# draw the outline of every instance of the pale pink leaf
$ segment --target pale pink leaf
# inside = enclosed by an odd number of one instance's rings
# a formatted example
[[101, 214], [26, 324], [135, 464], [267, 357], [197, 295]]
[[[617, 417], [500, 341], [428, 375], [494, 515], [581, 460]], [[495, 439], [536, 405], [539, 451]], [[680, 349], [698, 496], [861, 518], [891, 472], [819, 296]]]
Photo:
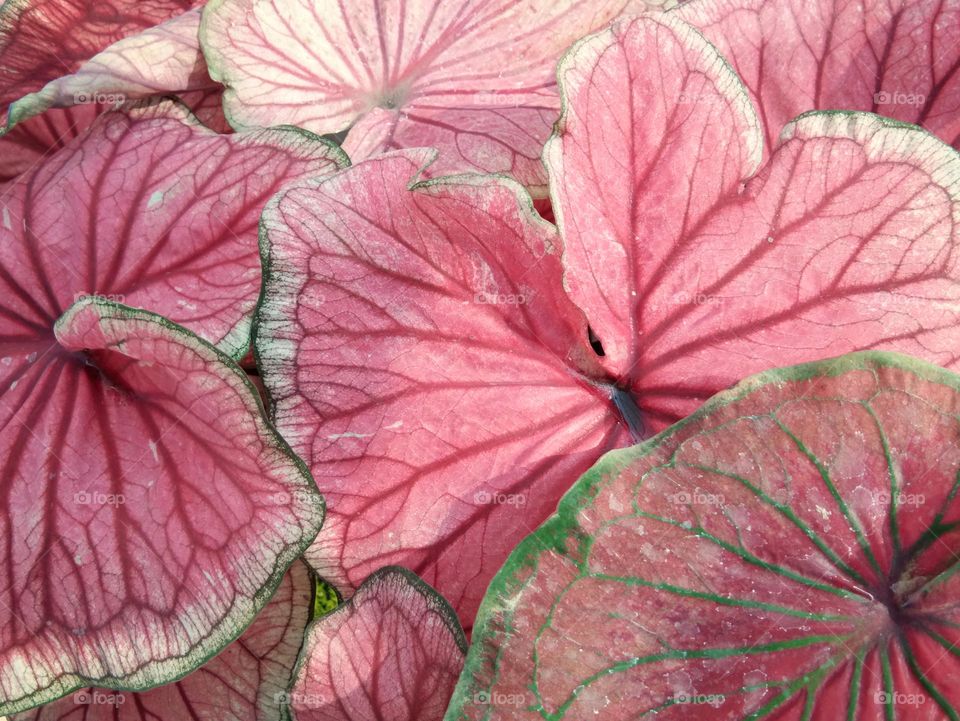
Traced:
[[441, 150], [433, 174], [470, 170], [511, 173], [522, 182], [542, 190], [546, 182], [538, 155], [559, 110], [554, 73], [556, 62], [566, 47], [580, 36], [604, 25], [623, 11], [646, 7], [637, 0], [601, 0], [587, 3], [570, 0], [477, 0], [373, 1], [331, 4], [313, 0], [212, 0], [205, 9], [200, 39], [213, 77], [226, 85], [225, 114], [237, 128], [291, 123], [319, 133], [341, 132], [376, 107], [397, 111], [392, 147], [436, 147]]
[[199, 3], [194, 0], [114, 0], [108, 4], [95, 0], [9, 0], [0, 7], [0, 126], [6, 125], [7, 107], [19, 98], [39, 90], [49, 81], [71, 73], [96, 54], [118, 40], [145, 30], [182, 13]]
[[8, 128], [51, 108], [94, 103], [120, 105], [127, 101], [165, 94], [181, 94], [190, 91], [218, 92], [219, 88], [209, 77], [199, 46], [200, 8], [173, 18], [161, 24], [117, 41], [79, 66], [76, 71], [52, 80], [41, 89], [20, 98], [11, 104], [7, 121]]

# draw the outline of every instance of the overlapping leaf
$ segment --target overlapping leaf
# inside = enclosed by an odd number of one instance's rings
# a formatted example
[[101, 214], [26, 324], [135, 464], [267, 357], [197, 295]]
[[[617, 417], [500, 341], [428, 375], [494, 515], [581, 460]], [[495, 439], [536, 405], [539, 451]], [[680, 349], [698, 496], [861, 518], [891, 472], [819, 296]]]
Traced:
[[322, 480], [331, 511], [323, 535], [308, 556], [320, 573], [346, 592], [384, 564], [407, 566], [439, 589], [469, 620], [494, 569], [524, 533], [523, 518], [541, 519], [552, 510], [559, 494], [603, 452], [627, 440], [608, 408], [608, 394], [577, 369], [597, 369], [582, 316], [563, 295], [555, 229], [538, 218], [516, 184], [494, 178], [473, 178], [407, 188], [422, 162], [423, 153], [406, 152], [371, 160], [325, 181], [288, 189], [269, 205], [263, 215], [265, 288], [254, 341], [277, 428]]
[[922, 126], [960, 149], [960, 45], [957, 41], [957, 29], [960, 24], [960, 3], [956, 0], [879, 0], [868, 5], [852, 0], [693, 0], [677, 10], [681, 17], [701, 29], [729, 60], [742, 78], [759, 110], [768, 146], [772, 148], [783, 124], [802, 112], [815, 109], [866, 110]]
[[715, 397], [695, 415], [636, 448], [610, 454], [578, 482], [551, 519], [521, 544], [495, 579], [481, 609], [473, 649], [447, 718], [453, 719], [668, 719], [929, 719], [957, 719], [957, 627], [955, 593], [957, 562], [960, 377], [901, 355], [868, 353], [765, 373]]
[[195, 9], [135, 35], [117, 41], [79, 66], [75, 72], [53, 79], [41, 89], [17, 99], [10, 107], [6, 125], [12, 126], [51, 108], [102, 102], [118, 105], [130, 100], [148, 98], [155, 95], [194, 93], [219, 96], [219, 86], [210, 79], [199, 48], [200, 9]]
[[[19, 710], [56, 697], [86, 682], [143, 689], [185, 674], [232, 639], [265, 600], [289, 561], [314, 537], [319, 523], [316, 494], [302, 470], [260, 418], [261, 408], [243, 374], [195, 336], [147, 316], [105, 320], [102, 339], [89, 316], [117, 301], [148, 307], [190, 327], [239, 358], [247, 349], [250, 312], [259, 286], [256, 223], [262, 203], [286, 181], [334, 170], [341, 156], [327, 144], [299, 131], [281, 129], [225, 136], [206, 130], [175, 104], [165, 104], [101, 116], [87, 133], [3, 189], [0, 204], [0, 279], [7, 299], [0, 321], [0, 433], [4, 506], [0, 555], [8, 571], [0, 598], [0, 709]], [[53, 326], [78, 298], [84, 305], [66, 320], [58, 343]]]
[[331, 613], [315, 620], [309, 629], [289, 698], [294, 721], [440, 721], [464, 662], [466, 641], [454, 610], [437, 593], [413, 574], [400, 568], [385, 568], [375, 573], [363, 583], [349, 602]]
[[[211, 345], [159, 316], [89, 297], [75, 303], [51, 328], [35, 327], [31, 335], [8, 323], [21, 307], [7, 308], [0, 365], [0, 456], [3, 460], [0, 556], [7, 570], [0, 596], [0, 712], [24, 710], [89, 684], [138, 690], [180, 678], [233, 640], [269, 598], [288, 565], [313, 538], [322, 519], [322, 502], [308, 473], [262, 418], [262, 407], [244, 373]], [[5, 278], [20, 269], [4, 264]], [[17, 298], [28, 306], [43, 300]]]
[[313, 578], [304, 562], [295, 562], [285, 576], [274, 596], [241, 637], [202, 667], [179, 681], [153, 690], [137, 693], [94, 688], [81, 689], [51, 704], [13, 716], [12, 721], [176, 721], [180, 719], [195, 721], [279, 721], [312, 604]]
[[113, 43], [159, 24], [188, 10], [197, 3], [193, 0], [115, 0], [109, 4], [109, 11], [97, 0], [7, 0], [0, 9], [0, 128], [7, 124], [8, 106], [15, 101], [42, 88], [46, 83], [74, 72], [85, 62]]
[[[269, 267], [256, 342], [277, 425], [322, 481], [333, 508], [328, 526], [307, 555], [324, 576], [349, 589], [385, 562], [412, 568], [451, 601], [468, 627], [491, 572], [530, 525], [543, 520], [583, 467], [607, 449], [649, 435], [690, 413], [705, 399], [753, 371], [862, 348], [892, 348], [954, 366], [958, 357], [960, 161], [952, 150], [924, 132], [865, 114], [814, 114], [791, 123], [767, 165], [760, 170], [762, 134], [746, 94], [722, 59], [693, 29], [669, 15], [624, 21], [576, 46], [560, 66], [567, 112], [547, 152], [554, 207], [565, 248], [560, 266], [560, 239], [530, 211], [529, 200], [498, 180], [463, 179], [412, 186], [418, 158], [404, 154], [364, 162], [329, 181], [285, 192], [264, 214], [265, 262]], [[564, 282], [586, 318], [566, 298]]]
[[[20, 122], [7, 132], [0, 136], [0, 183], [11, 180], [39, 166], [42, 162], [88, 130], [98, 116], [115, 108], [114, 103], [100, 102], [84, 102], [70, 107], [49, 109], [39, 115]], [[222, 113], [220, 89], [207, 89], [180, 93], [177, 97], [181, 103], [191, 111], [195, 117], [207, 127], [218, 132], [231, 132]], [[110, 100], [111, 96], [101, 94], [90, 99]]]
[[426, 146], [440, 148], [440, 158], [432, 170], [436, 174], [475, 169], [493, 172], [508, 171], [527, 185], [543, 188], [544, 180], [539, 154], [560, 106], [553, 83], [556, 60], [570, 43], [627, 10], [638, 11], [647, 6], [638, 0], [562, 1], [471, 0], [466, 3], [449, 0], [371, 1], [333, 5], [314, 0], [213, 0], [205, 10], [201, 38], [212, 76], [226, 85], [225, 104], [227, 115], [236, 128], [291, 123], [319, 133], [340, 132], [358, 120], [352, 145], [383, 150]]
[[269, 197], [288, 181], [332, 172], [345, 162], [341, 152], [319, 138], [290, 128], [223, 136], [204, 128], [180, 106], [165, 102], [126, 113], [103, 115], [89, 132], [0, 190], [0, 237], [3, 243], [4, 284], [11, 299], [6, 322], [25, 336], [46, 330], [78, 295], [101, 295], [152, 310], [190, 328], [236, 358], [247, 351], [250, 320], [261, 280], [256, 245], [258, 214]]
[[558, 70], [568, 108], [545, 153], [557, 221], [564, 240], [566, 277], [572, 298], [584, 310], [606, 353], [603, 363], [617, 383], [637, 399], [648, 427], [656, 431], [683, 417], [717, 391], [759, 370], [875, 346], [903, 351], [950, 367], [958, 361], [960, 280], [960, 159], [954, 151], [920, 129], [862, 113], [810, 113], [789, 124], [760, 172], [761, 128], [736, 76], [694, 30], [671, 15], [624, 22], [575, 46]]

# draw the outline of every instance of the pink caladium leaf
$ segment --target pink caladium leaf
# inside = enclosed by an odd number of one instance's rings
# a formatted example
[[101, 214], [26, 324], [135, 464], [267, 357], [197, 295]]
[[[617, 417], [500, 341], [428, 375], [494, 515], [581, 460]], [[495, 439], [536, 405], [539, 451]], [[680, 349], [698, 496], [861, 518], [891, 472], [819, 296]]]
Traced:
[[575, 485], [552, 517], [517, 548], [493, 582], [481, 608], [468, 661], [447, 716], [447, 720], [620, 719], [812, 720], [957, 719], [960, 706], [956, 587], [960, 521], [957, 493], [960, 474], [960, 376], [909, 357], [872, 351], [764, 373], [716, 396], [694, 415], [640, 446], [609, 454]]
[[[0, 183], [8, 181], [36, 167], [46, 158], [66, 146], [75, 138], [86, 132], [98, 116], [115, 108], [112, 104], [90, 102], [63, 108], [49, 109], [40, 115], [20, 122], [7, 132], [0, 135]], [[222, 97], [219, 89], [207, 89], [181, 93], [176, 97], [207, 127], [221, 133], [232, 132], [222, 113]]]
[[367, 579], [348, 603], [313, 621], [309, 628], [289, 697], [293, 721], [441, 721], [464, 662], [467, 644], [455, 612], [434, 590], [413, 574], [401, 568], [383, 568]]
[[322, 536], [308, 556], [321, 575], [346, 592], [386, 563], [406, 566], [440, 589], [469, 620], [494, 569], [526, 531], [517, 515], [541, 520], [554, 508], [557, 497], [603, 452], [626, 441], [614, 415], [608, 412], [608, 392], [575, 375], [576, 368], [597, 369], [582, 316], [563, 294], [555, 228], [539, 219], [518, 186], [504, 179], [475, 177], [408, 187], [423, 163], [424, 152], [406, 151], [373, 159], [329, 179], [285, 190], [267, 206], [263, 215], [264, 295], [256, 317], [255, 345], [277, 428], [323, 482], [331, 510]]
[[39, 90], [48, 82], [74, 72], [86, 61], [118, 40], [138, 33], [183, 13], [198, 3], [193, 0], [114, 0], [107, 6], [97, 0], [7, 0], [0, 9], [0, 127], [6, 125], [8, 106], [24, 96]]
[[[17, 303], [5, 308], [0, 365], [0, 456], [3, 460], [0, 556], [7, 571], [0, 595], [0, 714], [24, 710], [86, 686], [141, 690], [180, 678], [234, 640], [269, 598], [289, 565], [315, 536], [323, 517], [323, 503], [307, 470], [263, 418], [263, 407], [243, 371], [207, 342], [160, 316], [97, 298], [80, 299], [49, 327], [27, 319], [27, 312], [39, 313], [52, 286], [35, 285], [36, 297], [9, 291]], [[36, 254], [26, 269], [4, 262], [5, 282], [39, 268]]]
[[280, 721], [283, 706], [312, 606], [314, 581], [305, 563], [296, 560], [290, 568], [271, 600], [241, 637], [199, 669], [174, 683], [143, 692], [130, 692], [99, 688], [84, 688], [48, 705], [12, 716], [11, 721], [147, 721], [189, 719], [193, 721]]
[[22, 97], [10, 105], [7, 123], [8, 128], [51, 108], [96, 103], [119, 105], [127, 101], [168, 94], [202, 93], [202, 97], [213, 95], [220, 102], [220, 87], [210, 79], [199, 46], [200, 8], [185, 13], [135, 35], [119, 40], [81, 65], [75, 72], [52, 80], [40, 90]]
[[960, 44], [957, 40], [957, 29], [960, 25], [960, 3], [955, 0], [882, 0], [866, 6], [855, 0], [693, 0], [676, 12], [701, 30], [733, 64], [760, 111], [768, 146], [772, 148], [782, 125], [800, 113], [813, 109], [866, 110], [920, 125], [960, 150]]
[[347, 161], [340, 150], [311, 134], [294, 129], [277, 129], [221, 136], [203, 127], [182, 106], [166, 101], [132, 110], [102, 115], [87, 133], [0, 190], [0, 234], [5, 272], [0, 279], [10, 297], [9, 331], [30, 336], [47, 332], [58, 315], [79, 295], [98, 295], [152, 310], [190, 328], [237, 359], [248, 349], [250, 321], [260, 284], [259, 258], [256, 250], [257, 224], [262, 205], [287, 181], [334, 171]]
[[656, 431], [685, 416], [714, 393], [752, 372], [867, 348], [897, 349], [951, 367], [960, 358], [960, 266], [960, 158], [955, 151], [920, 129], [864, 113], [810, 113], [788, 124], [761, 170], [762, 131], [744, 88], [722, 58], [690, 27], [669, 13], [620, 23], [576, 45], [558, 68], [567, 109], [545, 151], [555, 215], [564, 241], [565, 278], [574, 301], [583, 309], [605, 352], [603, 362], [614, 383], [636, 399], [648, 430]]
[[96, 103], [89, 103], [68, 108], [51, 110], [42, 115], [19, 124], [8, 132], [0, 136], [0, 184], [9, 181], [37, 166], [48, 156], [67, 145], [86, 131], [98, 116], [112, 109], [111, 105]]
[[[637, 0], [597, 0], [587, 3], [570, 0], [472, 0], [467, 3], [452, 0], [366, 1], [329, 6], [318, 0], [213, 0], [205, 8], [201, 39], [212, 77], [228, 86], [224, 98], [227, 118], [238, 128], [290, 123], [321, 134], [344, 131], [357, 120], [360, 139], [351, 142], [380, 150], [428, 146], [441, 149], [433, 174], [470, 170], [511, 173], [522, 182], [541, 190], [546, 183], [539, 155], [559, 110], [554, 73], [556, 61], [570, 43], [627, 10], [641, 10], [646, 4]], [[373, 111], [378, 118], [363, 117]]]
[[954, 367], [960, 355], [960, 267], [960, 157], [924, 131], [867, 114], [811, 114], [790, 124], [768, 164], [761, 168], [763, 135], [747, 95], [723, 59], [697, 32], [670, 13], [624, 21], [578, 44], [559, 66], [566, 111], [545, 153], [560, 236], [532, 212], [529, 197], [506, 181], [470, 178], [410, 184], [420, 155], [391, 155], [366, 161], [324, 182], [289, 189], [265, 210], [263, 250], [267, 273], [255, 341], [277, 425], [322, 482], [333, 508], [328, 525], [307, 554], [321, 575], [348, 589], [385, 562], [410, 567], [450, 599], [467, 627], [494, 568], [529, 526], [543, 520], [582, 467], [609, 448], [654, 434], [738, 379], [766, 368], [867, 348], [899, 349]]

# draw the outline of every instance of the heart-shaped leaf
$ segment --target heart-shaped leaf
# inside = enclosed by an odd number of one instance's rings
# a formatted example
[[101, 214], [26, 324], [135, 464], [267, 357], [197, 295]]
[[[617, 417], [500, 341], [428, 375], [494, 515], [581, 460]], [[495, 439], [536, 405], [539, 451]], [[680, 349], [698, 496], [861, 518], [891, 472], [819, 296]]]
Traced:
[[83, 63], [116, 41], [142, 31], [180, 14], [198, 3], [194, 0], [112, 0], [106, 8], [100, 0], [9, 0], [0, 7], [0, 127], [6, 126], [8, 106], [24, 96], [39, 90], [50, 81], [73, 72]]
[[385, 568], [375, 573], [362, 584], [349, 602], [315, 621], [310, 626], [288, 699], [294, 721], [440, 721], [464, 662], [466, 641], [454, 611], [433, 589], [411, 573], [401, 568]]
[[555, 229], [538, 218], [516, 184], [495, 178], [472, 178], [408, 187], [424, 155], [407, 151], [370, 160], [329, 180], [285, 190], [263, 211], [265, 289], [254, 336], [276, 426], [322, 481], [331, 509], [324, 532], [307, 556], [320, 574], [346, 591], [385, 563], [407, 566], [441, 589], [467, 621], [472, 617], [498, 557], [501, 561], [525, 531], [520, 517], [544, 518], [561, 494], [602, 452], [625, 441], [603, 391], [572, 375], [571, 367], [597, 368], [587, 341], [584, 318], [563, 295]]
[[960, 150], [960, 43], [956, 37], [960, 19], [960, 3], [955, 0], [886, 0], [866, 6], [857, 0], [693, 0], [677, 10], [681, 17], [700, 29], [732, 63], [759, 109], [768, 147], [772, 148], [783, 125], [799, 113], [815, 109], [866, 110], [922, 126]]
[[656, 431], [683, 417], [718, 390], [763, 369], [874, 347], [902, 351], [948, 366], [958, 363], [960, 338], [960, 158], [954, 150], [918, 128], [863, 113], [811, 113], [789, 123], [766, 165], [760, 168], [762, 131], [747, 95], [721, 56], [673, 12], [619, 23], [573, 47], [558, 68], [566, 106], [557, 131], [545, 150], [554, 210], [564, 243], [565, 279], [572, 299], [583, 309], [604, 350], [603, 364], [618, 386], [631, 391], [647, 429]]
[[11, 721], [177, 721], [279, 721], [311, 608], [314, 580], [304, 562], [294, 562], [271, 600], [241, 637], [199, 669], [177, 682], [148, 691], [136, 693], [85, 687], [49, 705], [13, 716]]
[[[25, 318], [52, 302], [62, 273], [37, 287], [38, 297], [10, 291], [17, 304], [5, 309], [0, 369], [0, 456], [3, 460], [0, 556], [7, 570], [0, 598], [0, 714], [23, 710], [87, 685], [141, 690], [174, 680], [195, 668], [235, 638], [267, 600], [289, 564], [315, 538], [324, 507], [307, 470], [262, 418], [262, 406], [243, 372], [209, 344], [163, 318], [97, 298], [80, 299], [52, 327]], [[27, 254], [19, 264], [3, 262], [3, 278], [8, 284], [42, 271], [38, 253]]]
[[0, 279], [10, 299], [5, 333], [32, 338], [48, 334], [54, 320], [80, 295], [103, 296], [152, 310], [187, 326], [237, 359], [248, 349], [250, 319], [260, 285], [259, 259], [256, 251], [257, 223], [262, 206], [286, 181], [331, 172], [347, 161], [340, 150], [310, 134], [290, 128], [222, 136], [203, 127], [181, 107], [166, 101], [131, 111], [101, 116], [89, 132], [0, 190], [0, 241], [5, 249], [1, 260], [6, 272]]
[[[379, 150], [428, 146], [441, 149], [439, 160], [431, 171], [437, 174], [476, 169], [493, 172], [508, 171], [527, 185], [542, 188], [545, 180], [539, 154], [559, 110], [554, 78], [555, 63], [565, 48], [578, 37], [600, 27], [625, 10], [640, 10], [647, 5], [639, 0], [535, 0], [524, 2], [513, 0], [422, 0], [375, 2], [368, 0], [329, 7], [319, 0], [211, 0], [204, 12], [201, 41], [213, 78], [226, 84], [225, 111], [234, 128], [290, 123], [321, 134], [343, 131], [359, 118], [359, 139], [350, 142]], [[362, 117], [373, 109], [379, 117], [369, 120]]]
[[960, 376], [901, 355], [865, 353], [761, 374], [716, 397], [694, 415], [641, 446], [609, 454], [576, 484], [553, 517], [519, 546], [493, 582], [479, 614], [473, 646], [447, 719], [672, 719], [710, 718], [719, 721], [810, 719], [921, 719], [935, 721], [958, 718], [960, 694], [954, 681], [960, 660], [956, 595], [960, 525], [960, 422]]

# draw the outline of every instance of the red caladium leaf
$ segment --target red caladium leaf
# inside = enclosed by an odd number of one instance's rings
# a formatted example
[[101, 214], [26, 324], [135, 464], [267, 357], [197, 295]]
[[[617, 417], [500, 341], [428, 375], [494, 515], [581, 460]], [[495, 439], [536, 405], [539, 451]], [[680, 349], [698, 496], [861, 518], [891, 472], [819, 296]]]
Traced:
[[810, 720], [957, 719], [960, 695], [954, 681], [960, 660], [956, 595], [960, 520], [957, 492], [960, 473], [960, 377], [912, 358], [887, 353], [865, 353], [764, 373], [718, 395], [693, 416], [646, 443], [608, 455], [573, 487], [554, 516], [519, 546], [493, 582], [479, 614], [473, 646], [447, 719], [623, 719]]
[[375, 573], [363, 583], [348, 603], [315, 620], [309, 628], [289, 698], [294, 721], [440, 721], [464, 663], [467, 644], [455, 612], [433, 589], [410, 572], [400, 568], [385, 568]]
[[291, 566], [271, 600], [241, 637], [202, 667], [175, 683], [138, 693], [95, 688], [81, 689], [51, 704], [13, 716], [11, 721], [147, 721], [189, 719], [193, 721], [279, 721], [311, 608], [314, 581], [305, 563], [298, 561]]
[[640, 0], [535, 0], [526, 3], [515, 0], [423, 0], [351, 3], [328, 7], [318, 0], [211, 0], [204, 12], [201, 41], [213, 78], [226, 84], [225, 105], [227, 116], [236, 128], [290, 123], [321, 134], [343, 131], [361, 117], [353, 144], [378, 149], [430, 146], [442, 150], [432, 172], [438, 174], [465, 170], [508, 171], [527, 185], [543, 188], [545, 181], [539, 155], [559, 109], [554, 76], [555, 62], [571, 42], [624, 12], [646, 7]]
[[856, 0], [694, 0], [678, 10], [682, 17], [702, 30], [735, 67], [759, 108], [768, 146], [772, 147], [783, 125], [798, 114], [811, 109], [867, 110], [921, 125], [960, 150], [960, 42], [956, 39], [960, 22], [960, 3], [956, 0], [881, 0], [866, 7]]
[[[80, 299], [52, 326], [26, 325], [21, 313], [40, 310], [52, 288], [37, 285], [37, 298], [9, 291], [17, 302], [6, 310], [0, 366], [0, 456], [3, 460], [0, 556], [7, 570], [0, 598], [0, 714], [23, 710], [87, 685], [141, 690], [181, 677], [233, 640], [270, 597], [286, 568], [314, 537], [324, 515], [322, 501], [306, 469], [262, 418], [263, 408], [242, 370], [209, 344], [162, 317], [100, 299]], [[7, 282], [24, 269], [5, 262], [2, 271]], [[38, 271], [36, 255], [28, 267]]]
[[98, 0], [9, 0], [0, 7], [0, 127], [6, 124], [8, 106], [24, 96], [41, 89], [47, 82], [73, 72], [83, 63], [111, 44], [181, 14], [196, 4], [195, 0], [114, 0], [106, 6]]
[[[960, 157], [924, 131], [866, 114], [812, 114], [794, 122], [762, 171], [762, 134], [748, 97], [729, 68], [702, 37], [672, 14], [623, 21], [577, 45], [560, 65], [566, 112], [546, 152], [552, 187], [552, 204], [564, 242], [563, 267], [557, 260], [561, 239], [531, 211], [529, 198], [501, 180], [446, 180], [407, 187], [418, 161], [413, 154], [366, 161], [324, 182], [289, 190], [267, 208], [263, 221], [266, 282], [255, 341], [278, 427], [322, 481], [332, 503], [331, 520], [307, 556], [323, 576], [348, 589], [385, 562], [410, 567], [450, 599], [467, 626], [492, 571], [527, 527], [544, 519], [581, 468], [609, 447], [647, 436], [688, 414], [702, 401], [753, 371], [863, 348], [884, 347], [956, 365], [960, 340], [958, 244], [960, 234]], [[586, 317], [567, 300], [565, 286]]]
[[166, 100], [156, 105], [101, 116], [90, 131], [0, 191], [0, 241], [3, 245], [4, 282], [12, 305], [6, 317], [10, 333], [32, 337], [48, 332], [57, 316], [80, 294], [105, 296], [155, 311], [199, 333], [236, 358], [248, 349], [250, 318], [261, 282], [256, 248], [257, 224], [262, 204], [288, 180], [332, 172], [347, 161], [340, 150], [325, 141], [297, 129], [278, 129], [224, 136], [204, 128], [180, 106]]

